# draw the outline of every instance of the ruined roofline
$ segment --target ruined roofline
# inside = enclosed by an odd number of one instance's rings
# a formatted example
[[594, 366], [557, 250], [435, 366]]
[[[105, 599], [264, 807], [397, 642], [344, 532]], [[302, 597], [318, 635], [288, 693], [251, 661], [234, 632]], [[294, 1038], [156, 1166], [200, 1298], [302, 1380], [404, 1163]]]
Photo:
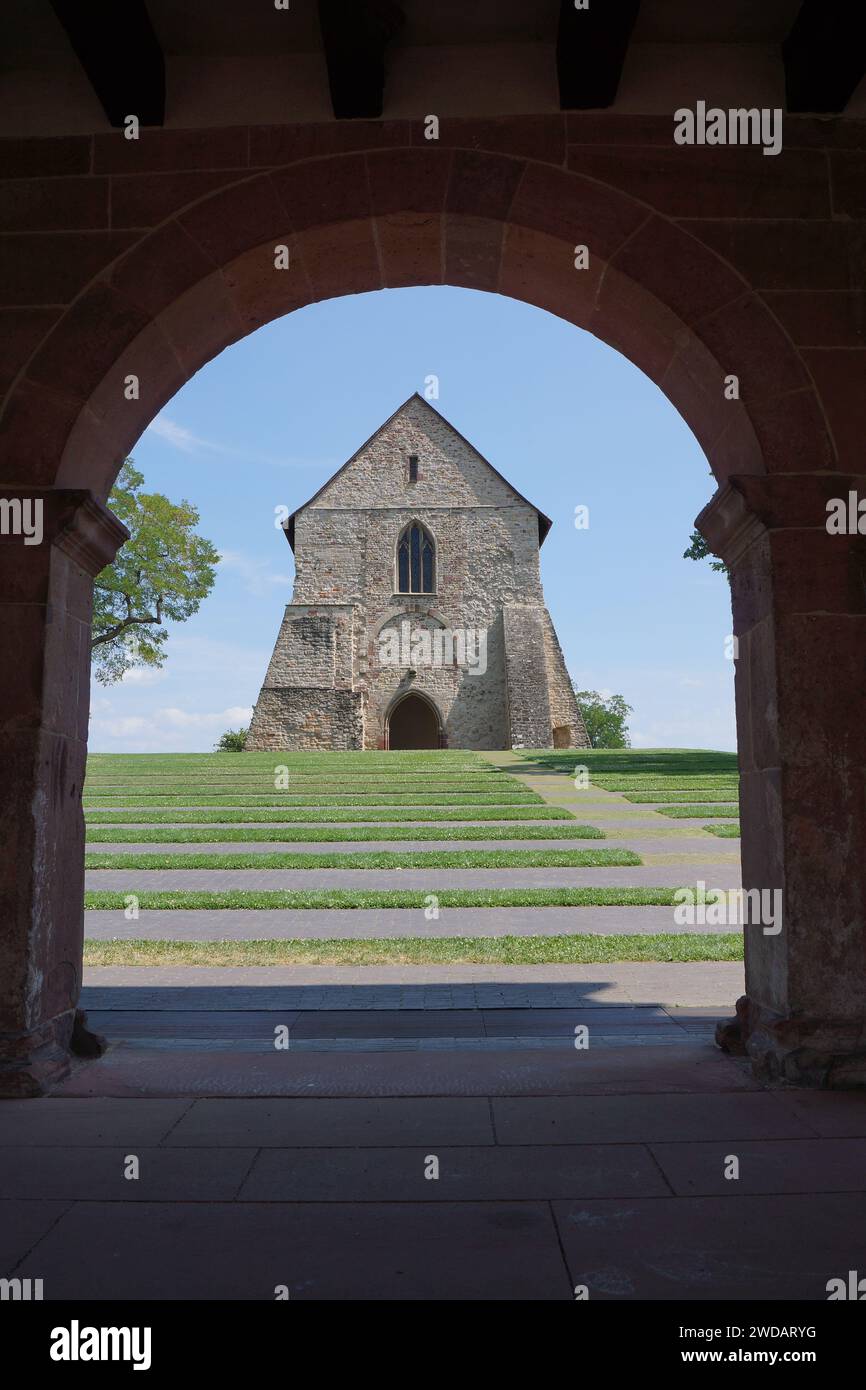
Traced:
[[295, 518], [315, 501], [334, 480], [339, 477], [412, 401], [417, 400], [450, 429], [508, 488], [521, 501], [533, 510], [538, 518], [539, 547], [543, 544], [553, 522], [523, 495], [514, 486], [444, 415], [433, 407], [428, 400], [415, 391], [395, 409], [392, 413], [319, 488], [305, 503], [295, 509], [282, 526], [293, 552], [295, 547]]

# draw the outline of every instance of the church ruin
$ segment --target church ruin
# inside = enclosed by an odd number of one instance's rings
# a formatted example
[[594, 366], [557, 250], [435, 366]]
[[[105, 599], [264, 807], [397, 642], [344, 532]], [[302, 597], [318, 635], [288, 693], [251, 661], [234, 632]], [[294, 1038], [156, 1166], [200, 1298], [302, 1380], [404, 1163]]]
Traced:
[[295, 555], [296, 582], [254, 712], [247, 747], [251, 749], [475, 748], [585, 748], [589, 743], [540, 583], [539, 548], [552, 524], [417, 392], [283, 525]]

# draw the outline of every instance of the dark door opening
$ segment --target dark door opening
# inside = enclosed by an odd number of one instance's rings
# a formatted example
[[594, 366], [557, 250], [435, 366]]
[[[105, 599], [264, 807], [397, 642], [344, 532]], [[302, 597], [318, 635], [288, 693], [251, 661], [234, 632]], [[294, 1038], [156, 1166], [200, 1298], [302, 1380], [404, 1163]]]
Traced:
[[432, 705], [425, 699], [415, 694], [407, 694], [392, 710], [388, 723], [388, 746], [390, 750], [431, 749], [440, 747], [440, 729], [438, 716]]

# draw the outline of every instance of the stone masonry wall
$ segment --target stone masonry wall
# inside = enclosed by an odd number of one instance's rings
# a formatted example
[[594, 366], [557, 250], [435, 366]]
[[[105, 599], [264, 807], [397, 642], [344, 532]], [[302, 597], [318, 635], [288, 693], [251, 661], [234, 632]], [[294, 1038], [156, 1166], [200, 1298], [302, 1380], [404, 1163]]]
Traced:
[[510, 605], [503, 610], [510, 745], [531, 748], [551, 747], [552, 733], [551, 715], [546, 675], [546, 661], [544, 619], [545, 610], [540, 606]]
[[257, 703], [247, 748], [257, 750], [350, 750], [362, 747], [363, 733], [362, 695], [358, 691], [300, 687], [262, 690]]
[[577, 703], [560, 644], [549, 611], [545, 608], [543, 612], [543, 619], [548, 691], [549, 695], [552, 730], [570, 730], [570, 737], [566, 740], [554, 739], [555, 746], [576, 748], [589, 747], [589, 740], [581, 713]]
[[355, 748], [363, 746], [362, 694], [353, 690], [353, 610], [351, 605], [323, 604], [287, 604], [266, 677], [252, 717], [247, 747], [251, 749], [304, 748]]

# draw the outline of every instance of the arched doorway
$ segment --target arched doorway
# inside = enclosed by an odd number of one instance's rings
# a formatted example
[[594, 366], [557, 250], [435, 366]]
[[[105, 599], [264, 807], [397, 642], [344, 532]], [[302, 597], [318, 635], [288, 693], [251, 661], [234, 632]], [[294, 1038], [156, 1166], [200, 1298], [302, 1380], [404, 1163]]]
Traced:
[[411, 692], [398, 699], [386, 720], [386, 746], [392, 750], [421, 749], [433, 749], [441, 747], [441, 726], [438, 713], [430, 701], [419, 693]]
[[[847, 496], [860, 467], [861, 367], [843, 325], [834, 339], [816, 308], [804, 319], [787, 302], [825, 286], [826, 264], [797, 262], [785, 295], [756, 252], [766, 231], [754, 212], [753, 172], [745, 161], [733, 182], [726, 227], [706, 215], [704, 149], [682, 147], [674, 168], [656, 171], [651, 143], [638, 179], [616, 116], [609, 141], [561, 147], [571, 123], [555, 117], [460, 122], [454, 145], [419, 143], [412, 121], [338, 123], [334, 128], [204, 131], [194, 163], [215, 185], [206, 195], [188, 179], [191, 142], [176, 130], [150, 131], [135, 154], [135, 210], [126, 229], [55, 228], [70, 252], [57, 276], [30, 271], [37, 242], [15, 241], [23, 278], [7, 279], [14, 325], [0, 435], [0, 470], [18, 507], [25, 489], [44, 510], [44, 543], [29, 550], [26, 568], [11, 543], [0, 547], [11, 595], [7, 625], [17, 657], [0, 709], [9, 752], [3, 827], [14, 850], [0, 870], [0, 896], [9, 905], [0, 961], [8, 987], [0, 1001], [0, 1090], [30, 1095], [64, 1068], [82, 976], [84, 842], [80, 792], [85, 770], [91, 582], [124, 541], [123, 528], [101, 506], [128, 451], [161, 408], [198, 368], [232, 342], [284, 313], [332, 296], [409, 284], [450, 283], [524, 299], [599, 336], [644, 370], [682, 413], [704, 451], [721, 489], [699, 518], [699, 529], [732, 571], [744, 886], [785, 892], [785, 934], [746, 933], [741, 1030], [759, 1067], [815, 1083], [836, 1068], [848, 1085], [866, 1080], [861, 1038], [866, 1010], [863, 871], [840, 859], [839, 844], [863, 841], [864, 733], [850, 713], [862, 703], [862, 644], [851, 637], [865, 622], [859, 535], [829, 536], [826, 502]], [[794, 179], [766, 193], [801, 235], [811, 232], [828, 161], [810, 149], [816, 190], [800, 203]], [[99, 168], [122, 172], [133, 154], [120, 133], [98, 137]], [[67, 146], [34, 141], [34, 170], [66, 168]], [[834, 283], [845, 283], [847, 242], [832, 257]], [[105, 173], [96, 172], [95, 200], [105, 208]], [[590, 248], [589, 265], [576, 270], [575, 245]], [[90, 167], [83, 139], [72, 154]], [[638, 119], [633, 144], [646, 138]]]

